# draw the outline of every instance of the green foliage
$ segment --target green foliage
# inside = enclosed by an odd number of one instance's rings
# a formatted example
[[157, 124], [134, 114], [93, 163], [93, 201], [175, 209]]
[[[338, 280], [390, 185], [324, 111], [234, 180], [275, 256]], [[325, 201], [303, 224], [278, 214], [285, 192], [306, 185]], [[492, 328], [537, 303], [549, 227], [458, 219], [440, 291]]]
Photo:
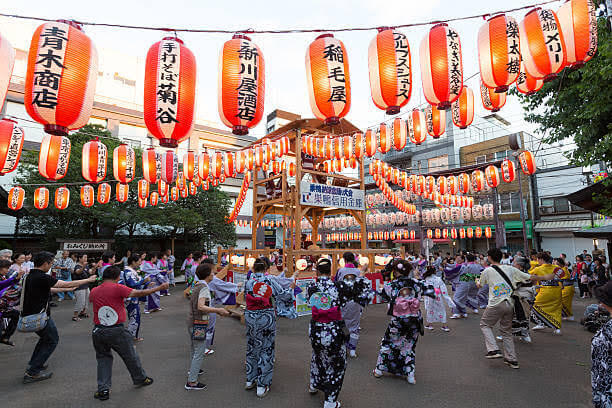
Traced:
[[[88, 125], [70, 135], [71, 145], [71, 154], [67, 175], [57, 183], [57, 187], [72, 183], [83, 183], [82, 170], [82, 146], [97, 136], [108, 147], [107, 174], [106, 180], [112, 187], [110, 203], [102, 205], [96, 201], [90, 209], [82, 206], [80, 200], [80, 185], [67, 185], [70, 191], [70, 204], [66, 210], [57, 210], [54, 205], [55, 186], [48, 186], [50, 193], [49, 207], [42, 211], [34, 208], [32, 199], [37, 185], [50, 183], [38, 173], [38, 152], [28, 151], [23, 153], [17, 171], [16, 184], [22, 185], [26, 192], [26, 200], [24, 204], [28, 211], [22, 222], [22, 231], [45, 234], [46, 239], [45, 245], [49, 248], [56, 248], [56, 238], [115, 238], [123, 243], [122, 235], [116, 235], [120, 230], [125, 234], [128, 241], [135, 235], [146, 233], [162, 238], [182, 238], [196, 248], [203, 243], [209, 248], [216, 244], [233, 245], [236, 239], [234, 225], [225, 223], [225, 218], [229, 213], [231, 201], [227, 194], [215, 188], [205, 191], [198, 189], [197, 195], [164, 204], [160, 202], [156, 207], [149, 206], [142, 208], [138, 207], [137, 190], [137, 180], [142, 177], [142, 152], [136, 148], [136, 179], [129, 184], [129, 197], [126, 203], [117, 203], [115, 194], [117, 182], [113, 180], [112, 152], [121, 142], [102, 126], [96, 125]], [[156, 186], [151, 186], [151, 191], [155, 190]]]
[[578, 147], [567, 156], [575, 165], [589, 165], [601, 162], [612, 163], [612, 37], [610, 28], [604, 18], [598, 18], [598, 50], [595, 56], [580, 69], [567, 68], [554, 80], [545, 84], [541, 90], [530, 96], [520, 94], [513, 88], [512, 93], [518, 95], [526, 113], [526, 121], [539, 124], [539, 131], [543, 134], [545, 143], [562, 142], [567, 139], [573, 139]]

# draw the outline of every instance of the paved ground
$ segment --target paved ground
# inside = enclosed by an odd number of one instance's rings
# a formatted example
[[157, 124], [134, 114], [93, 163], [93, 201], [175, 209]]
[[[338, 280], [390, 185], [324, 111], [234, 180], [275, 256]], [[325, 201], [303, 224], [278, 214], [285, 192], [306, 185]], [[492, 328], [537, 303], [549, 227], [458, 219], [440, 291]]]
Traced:
[[[309, 396], [306, 391], [310, 348], [306, 333], [309, 319], [304, 317], [292, 321], [281, 319], [278, 325], [276, 370], [271, 392], [265, 400], [258, 400], [253, 392], [243, 391], [245, 350], [244, 327], [235, 319], [222, 319], [218, 323], [215, 353], [204, 361], [205, 374], [201, 379], [209, 385], [206, 391], [188, 392], [183, 389], [188, 365], [188, 338], [185, 327], [187, 305], [176, 288], [172, 297], [162, 298], [163, 312], [143, 316], [142, 335], [146, 338], [137, 347], [147, 373], [155, 379], [155, 384], [144, 389], [133, 389], [127, 371], [119, 358], [115, 359], [113, 388], [110, 401], [100, 402], [92, 398], [96, 385], [95, 357], [90, 337], [91, 321], [71, 322], [72, 302], [64, 302], [52, 312], [60, 333], [60, 342], [49, 362], [54, 374], [52, 380], [23, 386], [21, 381], [25, 365], [36, 341], [36, 335], [16, 334], [16, 348], [0, 347], [0, 404], [3, 408], [16, 407], [165, 407], [182, 406], [259, 407], [322, 407], [322, 396]], [[590, 335], [577, 323], [566, 323], [562, 337], [554, 337], [549, 333], [535, 333], [533, 345], [518, 344], [521, 370], [513, 370], [504, 365], [501, 360], [484, 360], [485, 351], [477, 317], [471, 314], [467, 320], [449, 322], [453, 330], [448, 334], [437, 330], [422, 337], [417, 348], [417, 385], [410, 385], [398, 378], [375, 379], [370, 373], [375, 363], [379, 342], [387, 323], [384, 305], [369, 307], [362, 321], [362, 339], [359, 349], [359, 358], [350, 362], [340, 397], [344, 407], [535, 407], [590, 407]], [[577, 300], [576, 315], [582, 315], [585, 303]]]

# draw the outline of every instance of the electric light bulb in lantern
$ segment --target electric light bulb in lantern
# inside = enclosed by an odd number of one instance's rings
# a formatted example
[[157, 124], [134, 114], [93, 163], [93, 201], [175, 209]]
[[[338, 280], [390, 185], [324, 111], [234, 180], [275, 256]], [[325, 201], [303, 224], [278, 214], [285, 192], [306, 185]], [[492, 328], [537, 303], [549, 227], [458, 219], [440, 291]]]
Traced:
[[65, 187], [60, 187], [55, 190], [55, 198], [54, 202], [57, 209], [62, 210], [66, 209], [69, 205], [70, 193], [69, 189]]
[[116, 186], [116, 198], [119, 203], [123, 203], [126, 202], [129, 196], [129, 184], [117, 183]]
[[157, 153], [154, 148], [150, 148], [143, 151], [142, 157], [143, 175], [144, 179], [150, 183], [156, 183], [161, 177], [162, 166], [161, 165], [161, 154]]
[[370, 86], [373, 102], [380, 109], [385, 110], [387, 114], [392, 115], [399, 113], [401, 108], [407, 104], [410, 98], [412, 89], [411, 58], [409, 45], [407, 37], [402, 33], [389, 28], [381, 28], [375, 38], [371, 41], [368, 52], [368, 59]]
[[[24, 132], [22, 128], [17, 126], [17, 122], [11, 119], [5, 118], [0, 121], [0, 176], [11, 172], [15, 170], [19, 162], [22, 151], [24, 139]], [[0, 36], [0, 56], [2, 51], [2, 39]]]
[[571, 67], [578, 68], [582, 66], [594, 56], [597, 50], [597, 21], [596, 8], [591, 0], [568, 0], [561, 6], [557, 12], [558, 19], [563, 36], [567, 54], [567, 59], [566, 63]]
[[83, 178], [92, 183], [97, 183], [103, 180], [106, 176], [107, 154], [108, 156], [107, 147], [97, 139], [88, 142], [83, 145], [82, 154], [82, 172]]
[[557, 75], [564, 67], [566, 63], [566, 49], [562, 30], [556, 15], [552, 10], [539, 8], [535, 8], [526, 14], [519, 27], [520, 37], [520, 46], [522, 58], [527, 73], [537, 79], [542, 79], [546, 82], [554, 79]]
[[180, 142], [188, 138], [194, 123], [195, 98], [196, 90], [196, 62], [193, 53], [184, 45], [183, 41], [175, 37], [166, 37], [152, 45], [147, 54], [145, 65], [144, 90], [144, 121], [149, 131], [159, 142], [162, 147], [176, 148]]
[[331, 34], [321, 34], [310, 44], [306, 53], [306, 61], [307, 83], [311, 108], [316, 118], [321, 120], [328, 125], [337, 125], [342, 117], [346, 116], [350, 108], [351, 102], [351, 92], [348, 57], [344, 44]]
[[24, 103], [27, 113], [36, 121], [43, 124], [47, 133], [60, 136], [67, 135], [69, 130], [78, 129], [86, 125], [90, 118], [98, 73], [98, 58], [95, 46], [91, 40], [81, 29], [81, 25], [74, 21], [60, 21], [43, 23], [34, 32], [29, 50], [24, 92]]
[[123, 184], [127, 184], [133, 180], [135, 176], [135, 152], [128, 144], [121, 144], [114, 149], [113, 154], [113, 175], [116, 180]]
[[95, 195], [94, 188], [90, 185], [85, 185], [81, 187], [80, 195], [81, 199], [81, 204], [85, 207], [89, 207], [93, 206], [94, 202]]
[[23, 206], [25, 195], [25, 190], [21, 187], [12, 187], [9, 191], [7, 204], [9, 209], [16, 211], [20, 210]]
[[543, 87], [544, 81], [540, 79], [535, 78], [526, 72], [524, 65], [524, 62], [521, 62], [521, 66], [519, 76], [516, 83], [516, 87], [519, 92], [527, 95], [531, 95], [538, 91]]
[[430, 105], [428, 105], [425, 110], [425, 121], [427, 133], [434, 138], [439, 138], [445, 132], [446, 122], [446, 111], [438, 109]]
[[458, 99], [452, 103], [451, 108], [452, 122], [461, 129], [465, 129], [473, 122], [474, 114], [474, 98], [473, 91], [468, 87], [464, 85]]
[[408, 115], [406, 122], [408, 135], [409, 140], [414, 144], [419, 145], [425, 141], [427, 136], [425, 117], [424, 113], [421, 110], [415, 109]]
[[423, 39], [420, 45], [420, 57], [421, 75], [424, 95], [428, 103], [442, 109], [448, 109], [452, 103], [459, 97], [463, 84], [463, 73], [461, 47], [458, 33], [445, 23], [441, 23], [433, 26]]
[[64, 177], [67, 173], [70, 155], [70, 150], [71, 144], [69, 139], [65, 136], [52, 135], [48, 134], [43, 137], [43, 140], [40, 147], [38, 167], [40, 175], [48, 180], [56, 181]]
[[493, 89], [487, 87], [481, 82], [480, 84], [481, 98], [484, 108], [492, 112], [497, 112], [505, 105], [506, 101], [506, 92], [497, 92]]
[[494, 89], [496, 93], [506, 92], [511, 84], [517, 80], [520, 68], [521, 57], [520, 50], [519, 28], [515, 19], [504, 14], [497, 14], [488, 19], [478, 32], [478, 47], [480, 74], [481, 80], [487, 88]]

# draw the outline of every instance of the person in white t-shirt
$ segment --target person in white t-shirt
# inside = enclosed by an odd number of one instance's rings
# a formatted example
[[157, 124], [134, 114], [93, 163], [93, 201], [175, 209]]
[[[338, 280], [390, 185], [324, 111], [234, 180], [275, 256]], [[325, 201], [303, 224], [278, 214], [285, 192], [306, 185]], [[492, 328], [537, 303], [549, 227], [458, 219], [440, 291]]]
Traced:
[[[501, 265], [502, 253], [499, 249], [493, 248], [488, 251], [488, 260], [491, 266], [484, 270], [477, 281], [477, 286], [481, 287], [485, 285], [489, 286], [489, 295], [488, 304], [481, 318], [480, 326], [484, 336], [487, 350], [486, 359], [504, 358], [504, 362], [512, 368], [518, 369], [519, 367], [513, 341], [512, 330], [512, 323], [514, 308], [512, 296], [518, 282], [523, 282], [529, 280], [540, 280], [540, 277], [527, 274], [510, 265]], [[498, 322], [503, 341], [504, 355], [499, 349], [492, 329]], [[502, 273], [506, 275], [507, 279], [503, 278]]]

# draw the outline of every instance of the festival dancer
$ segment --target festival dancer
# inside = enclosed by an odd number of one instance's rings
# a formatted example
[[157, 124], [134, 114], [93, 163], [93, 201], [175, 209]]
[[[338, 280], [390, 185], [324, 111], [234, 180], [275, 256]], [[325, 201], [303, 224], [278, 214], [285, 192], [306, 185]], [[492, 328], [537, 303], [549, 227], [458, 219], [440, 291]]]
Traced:
[[537, 325], [531, 330], [542, 330], [548, 327], [553, 328], [553, 334], [557, 335], [561, 335], [562, 299], [562, 288], [559, 281], [564, 278], [566, 272], [558, 266], [552, 264], [552, 258], [547, 252], [541, 252], [536, 255], [539, 266], [532, 269], [530, 273], [541, 277], [540, 285], [531, 313], [531, 320]]
[[[121, 274], [121, 278], [119, 283], [136, 290], [142, 290], [149, 282], [149, 278], [142, 278], [137, 271], [142, 263], [140, 256], [137, 254], [133, 254], [128, 257], [128, 264]], [[143, 338], [139, 336], [139, 332], [141, 320], [140, 311], [140, 305], [139, 298], [136, 297], [132, 298], [127, 298], [125, 302], [128, 318], [127, 330], [132, 336], [134, 341], [138, 342], [143, 340]]]
[[275, 355], [276, 314], [293, 319], [298, 316], [293, 303], [293, 294], [291, 290], [283, 289], [274, 276], [265, 274], [270, 264], [260, 257], [253, 263], [253, 272], [245, 285], [245, 291], [246, 309], [245, 313], [247, 344], [246, 361], [246, 382], [245, 389], [250, 390], [257, 386], [257, 397], [262, 398], [268, 394], [272, 380], [274, 367]]
[[564, 276], [560, 279], [562, 288], [562, 320], [574, 321], [574, 319], [572, 307], [573, 299], [575, 291], [574, 282], [571, 278], [569, 271], [563, 258], [556, 258], [552, 263], [558, 266], [564, 270]]
[[438, 322], [442, 324], [441, 330], [448, 332], [451, 330], [447, 326], [445, 301], [451, 307], [456, 306], [448, 294], [446, 285], [441, 278], [437, 276], [438, 269], [433, 266], [429, 266], [423, 276], [426, 285], [433, 287], [435, 292], [435, 298], [425, 297], [425, 307], [427, 319], [427, 325], [424, 327], [429, 330], [435, 330], [431, 323], [436, 323]]
[[444, 268], [444, 276], [447, 282], [450, 282], [453, 291], [456, 291], [459, 284], [459, 278], [461, 273], [461, 269], [464, 264], [465, 259], [462, 254], [457, 254], [455, 258], [454, 263], [448, 263]]
[[[342, 307], [342, 316], [349, 331], [348, 347], [350, 357], [355, 358], [357, 357], [356, 350], [359, 340], [360, 330], [360, 320], [364, 306], [357, 302], [350, 300]], [[334, 278], [334, 282], [343, 281], [350, 285], [355, 279], [361, 275], [361, 271], [356, 268], [356, 264], [355, 255], [351, 252], [345, 252], [343, 255], [345, 266], [339, 269]]]
[[[157, 266], [163, 279], [164, 279], [169, 282], [169, 276], [168, 278], [169, 271], [168, 256], [166, 252], [164, 252], [160, 257], [157, 262]], [[168, 290], [162, 290], [164, 291], [160, 291], [160, 296], [170, 296], [170, 294]]]
[[478, 313], [478, 296], [479, 290], [475, 282], [482, 272], [483, 268], [479, 262], [476, 262], [476, 256], [469, 252], [466, 256], [467, 263], [461, 265], [458, 276], [455, 279], [455, 292], [453, 300], [455, 305], [451, 319], [466, 318], [468, 308], [476, 314]]
[[312, 317], [309, 330], [309, 335], [313, 351], [311, 360], [309, 393], [316, 394], [319, 390], [325, 393], [324, 408], [334, 408], [339, 407], [338, 396], [343, 383], [346, 367], [346, 336], [343, 331], [346, 325], [341, 312], [342, 307], [349, 302], [354, 302], [365, 306], [373, 297], [370, 281], [361, 276], [348, 282], [342, 279], [334, 282], [330, 277], [332, 264], [328, 258], [322, 258], [316, 263], [317, 275], [317, 280], [309, 285], [306, 298], [312, 309]]
[[[532, 306], [535, 300], [535, 292], [533, 282], [529, 281], [530, 282], [519, 282], [515, 291], [516, 296], [518, 296], [519, 302], [514, 304], [514, 312], [512, 324], [512, 334], [518, 337], [522, 341], [526, 343], [531, 343], [529, 319]], [[513, 266], [522, 272], [527, 273], [530, 269], [530, 262], [528, 258], [516, 255], [513, 259]], [[501, 340], [501, 336], [496, 339]]]
[[183, 272], [185, 276], [185, 282], [187, 283], [189, 278], [191, 275], [191, 269], [194, 262], [195, 262], [194, 257], [194, 253], [190, 252], [184, 261], [181, 266], [181, 272]]
[[416, 384], [415, 375], [415, 351], [419, 334], [423, 334], [423, 323], [419, 299], [424, 295], [435, 299], [435, 292], [433, 287], [429, 287], [422, 281], [408, 277], [412, 271], [412, 265], [404, 260], [395, 260], [393, 266], [393, 273], [397, 278], [391, 282], [385, 284], [382, 290], [378, 291], [378, 295], [385, 301], [389, 302], [388, 315], [392, 316], [381, 344], [376, 366], [373, 372], [375, 377], [380, 378], [384, 372], [396, 375], [406, 376], [407, 381], [411, 384]]
[[[146, 274], [145, 277], [149, 279], [151, 283], [147, 286], [164, 284], [165, 280], [157, 267], [157, 253], [146, 253], [145, 259], [140, 268], [140, 270]], [[147, 301], [145, 305], [145, 314], [148, 314], [152, 312], [157, 312], [162, 310], [160, 303], [160, 295], [157, 291], [147, 296]]]

